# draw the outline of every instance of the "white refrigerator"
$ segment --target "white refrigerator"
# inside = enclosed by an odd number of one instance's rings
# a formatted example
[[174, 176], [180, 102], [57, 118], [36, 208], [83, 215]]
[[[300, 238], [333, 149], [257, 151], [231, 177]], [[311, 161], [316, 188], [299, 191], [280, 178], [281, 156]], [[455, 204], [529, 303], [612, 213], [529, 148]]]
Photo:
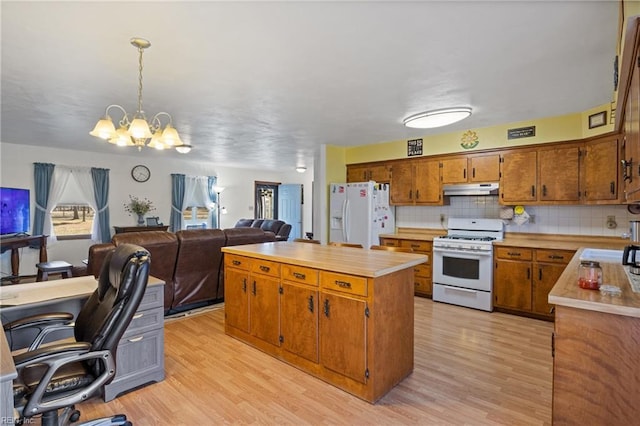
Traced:
[[335, 242], [359, 243], [365, 248], [379, 244], [379, 234], [395, 232], [394, 207], [389, 206], [389, 185], [371, 182], [345, 183], [330, 183], [330, 203], [329, 210], [330, 229], [329, 242]]

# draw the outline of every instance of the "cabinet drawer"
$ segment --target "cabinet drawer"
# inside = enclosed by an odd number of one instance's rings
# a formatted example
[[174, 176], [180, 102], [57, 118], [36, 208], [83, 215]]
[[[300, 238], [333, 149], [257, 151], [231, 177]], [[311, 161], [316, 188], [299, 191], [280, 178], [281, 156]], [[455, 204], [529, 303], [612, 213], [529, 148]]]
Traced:
[[431, 266], [430, 266], [426, 264], [422, 264], [414, 267], [414, 272], [416, 277], [421, 277], [430, 278], [432, 274], [431, 273]]
[[557, 263], [566, 264], [571, 260], [575, 253], [574, 251], [566, 250], [556, 250], [540, 249], [536, 249], [536, 261], [541, 262]]
[[138, 311], [141, 311], [151, 309], [158, 307], [163, 307], [164, 295], [164, 285], [155, 285], [147, 288], [138, 308]]
[[250, 259], [246, 257], [240, 256], [233, 254], [225, 253], [224, 258], [225, 266], [232, 267], [248, 271], [250, 268]]
[[136, 312], [123, 337], [125, 338], [132, 335], [155, 329], [162, 328], [164, 320], [164, 308], [161, 306], [153, 309], [141, 311], [140, 310]]
[[315, 269], [292, 265], [284, 264], [282, 266], [282, 279], [295, 282], [316, 286], [318, 285], [318, 271]]
[[320, 276], [322, 288], [356, 295], [367, 296], [367, 278], [350, 275], [321, 271]]
[[429, 296], [432, 292], [432, 283], [430, 278], [416, 277], [414, 280], [414, 290], [416, 293], [425, 294], [429, 294]]
[[525, 260], [529, 261], [533, 259], [532, 249], [521, 248], [511, 247], [496, 247], [495, 252], [497, 258], [504, 259], [508, 259]]
[[143, 374], [147, 370], [156, 368], [164, 365], [164, 340], [163, 329], [150, 332], [137, 334], [123, 339], [118, 343], [117, 356], [116, 378], [122, 378], [131, 375]]
[[428, 252], [432, 250], [432, 243], [426, 241], [404, 240], [400, 240], [400, 246], [410, 248], [414, 251], [419, 252]]
[[381, 238], [380, 245], [385, 246], [389, 246], [396, 247], [400, 246], [400, 241], [395, 239], [393, 239]]
[[266, 260], [258, 259], [252, 259], [250, 263], [250, 271], [254, 273], [276, 277], [280, 277], [280, 263]]

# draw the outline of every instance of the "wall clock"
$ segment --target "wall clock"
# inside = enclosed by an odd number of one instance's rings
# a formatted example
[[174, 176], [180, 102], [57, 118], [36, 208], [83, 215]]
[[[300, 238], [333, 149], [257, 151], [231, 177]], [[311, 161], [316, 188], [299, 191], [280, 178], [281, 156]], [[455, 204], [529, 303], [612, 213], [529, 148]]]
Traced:
[[132, 168], [131, 173], [132, 178], [137, 182], [145, 182], [149, 180], [150, 176], [150, 172], [149, 168], [143, 165], [137, 165]]

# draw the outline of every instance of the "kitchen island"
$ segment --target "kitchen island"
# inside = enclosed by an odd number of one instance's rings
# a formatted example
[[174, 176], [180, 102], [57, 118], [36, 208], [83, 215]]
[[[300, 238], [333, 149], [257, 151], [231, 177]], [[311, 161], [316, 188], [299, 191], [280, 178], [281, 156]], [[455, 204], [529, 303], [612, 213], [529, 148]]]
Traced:
[[427, 256], [416, 254], [288, 242], [277, 242], [238, 246], [224, 247], [225, 281], [225, 333], [234, 337], [371, 403], [375, 402], [413, 371], [414, 344], [413, 267], [427, 261]]
[[599, 291], [582, 289], [578, 285], [578, 267], [582, 258], [593, 258], [586, 253], [598, 251], [581, 248], [575, 255], [549, 294], [549, 303], [556, 305], [555, 326], [552, 348], [554, 355], [553, 394], [552, 416], [554, 424], [637, 424], [640, 414], [640, 313], [640, 293], [633, 292], [620, 257], [598, 259], [603, 271], [603, 284], [619, 286], [621, 294], [617, 296], [603, 294]]

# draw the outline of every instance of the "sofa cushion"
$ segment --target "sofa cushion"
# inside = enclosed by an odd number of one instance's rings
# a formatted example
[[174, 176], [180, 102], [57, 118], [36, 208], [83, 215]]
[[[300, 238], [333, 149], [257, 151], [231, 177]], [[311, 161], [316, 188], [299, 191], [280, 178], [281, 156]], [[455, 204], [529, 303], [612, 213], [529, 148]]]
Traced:
[[260, 228], [262, 224], [264, 221], [264, 219], [257, 219], [253, 220], [251, 227], [256, 228]]
[[239, 219], [235, 225], [233, 226], [236, 227], [251, 227], [254, 221], [254, 219]]
[[280, 229], [285, 223], [286, 222], [279, 220], [275, 220], [268, 219], [264, 220], [260, 227], [262, 229], [266, 231], [270, 231], [277, 235]]
[[167, 231], [149, 231], [145, 232], [120, 233], [113, 236], [112, 241], [116, 246], [125, 243], [129, 243], [139, 245], [148, 250], [151, 256], [150, 269], [150, 274], [165, 282], [164, 291], [165, 298], [164, 302], [165, 312], [169, 310], [173, 304], [174, 290], [174, 282], [173, 280], [178, 249], [178, 240], [175, 234]]
[[192, 230], [183, 230], [176, 232], [179, 245], [174, 278], [174, 300], [172, 309], [182, 310], [191, 308], [198, 304], [203, 305], [224, 298], [223, 288], [220, 284], [220, 271], [222, 267], [222, 255], [221, 248], [225, 245], [226, 239], [225, 233], [219, 229], [196, 229]]
[[275, 235], [274, 233], [257, 228], [229, 228], [224, 230], [226, 237], [226, 246], [231, 246], [275, 241]]

